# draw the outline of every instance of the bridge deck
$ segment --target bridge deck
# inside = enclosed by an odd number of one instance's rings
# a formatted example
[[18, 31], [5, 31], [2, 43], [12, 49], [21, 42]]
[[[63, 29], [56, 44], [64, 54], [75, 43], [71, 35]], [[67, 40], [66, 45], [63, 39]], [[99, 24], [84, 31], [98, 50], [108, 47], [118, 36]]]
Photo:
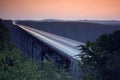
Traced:
[[79, 50], [78, 46], [83, 45], [85, 44], [74, 40], [73, 40], [60, 36], [56, 35], [43, 31], [32, 28], [22, 25], [17, 24], [14, 22], [12, 23], [18, 26], [27, 32], [41, 41], [47, 44], [53, 48], [54, 48], [61, 51], [65, 53], [65, 55], [69, 56], [75, 59], [81, 59], [77, 56], [75, 56], [81, 53], [81, 50]]

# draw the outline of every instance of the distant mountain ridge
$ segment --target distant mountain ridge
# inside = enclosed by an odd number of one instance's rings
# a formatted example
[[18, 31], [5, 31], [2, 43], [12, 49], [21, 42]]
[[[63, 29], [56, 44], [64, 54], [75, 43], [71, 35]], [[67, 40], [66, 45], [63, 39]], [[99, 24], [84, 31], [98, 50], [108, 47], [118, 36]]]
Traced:
[[63, 20], [53, 19], [45, 19], [43, 20], [39, 20], [42, 22], [65, 22], [67, 20]]
[[42, 20], [17, 20], [20, 21], [27, 21], [40, 22], [81, 22], [94, 23], [100, 24], [113, 25], [120, 25], [120, 20], [67, 20], [53, 19], [44, 19]]
[[41, 30], [55, 34], [61, 36], [69, 38], [75, 40], [82, 42], [86, 42], [88, 40], [92, 41], [96, 40], [96, 38], [102, 34], [107, 33], [112, 33], [113, 31], [120, 30], [120, 25], [112, 24], [108, 24], [110, 25], [96, 23], [94, 22], [95, 23], [88, 21], [63, 21], [56, 20], [54, 21], [55, 20], [50, 21], [52, 20], [38, 21], [27, 21], [23, 20], [25, 21], [17, 21], [18, 24], [22, 24], [33, 28]]
[[114, 25], [120, 25], [120, 21], [112, 20], [108, 20], [104, 21], [100, 20], [89, 20], [84, 22], [88, 22], [101, 24]]

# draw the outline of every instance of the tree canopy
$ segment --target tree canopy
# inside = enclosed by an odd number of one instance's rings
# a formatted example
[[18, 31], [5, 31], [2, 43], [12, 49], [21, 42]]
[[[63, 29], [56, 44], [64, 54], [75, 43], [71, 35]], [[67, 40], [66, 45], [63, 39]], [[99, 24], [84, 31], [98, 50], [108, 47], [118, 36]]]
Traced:
[[83, 66], [85, 77], [84, 75], [85, 80], [91, 80], [89, 79], [94, 80], [120, 80], [120, 31], [116, 31], [111, 34], [104, 34], [99, 37], [95, 42], [92, 42], [88, 41], [85, 46], [82, 46], [82, 49], [83, 53], [79, 55], [81, 57], [83, 64], [84, 68]]

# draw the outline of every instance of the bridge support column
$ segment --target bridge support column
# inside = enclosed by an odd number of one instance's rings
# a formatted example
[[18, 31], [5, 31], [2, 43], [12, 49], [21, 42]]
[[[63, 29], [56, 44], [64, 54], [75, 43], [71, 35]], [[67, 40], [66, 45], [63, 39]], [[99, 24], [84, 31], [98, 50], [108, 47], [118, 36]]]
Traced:
[[70, 60], [72, 61], [71, 64], [71, 74], [75, 80], [81, 80], [79, 79], [83, 76], [83, 72], [80, 65], [80, 62], [76, 60]]

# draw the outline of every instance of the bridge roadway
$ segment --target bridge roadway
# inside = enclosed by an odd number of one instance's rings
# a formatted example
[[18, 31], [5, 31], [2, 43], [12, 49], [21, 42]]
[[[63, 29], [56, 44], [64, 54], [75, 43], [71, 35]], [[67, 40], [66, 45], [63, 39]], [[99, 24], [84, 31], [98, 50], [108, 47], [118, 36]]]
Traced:
[[45, 43], [51, 47], [60, 51], [64, 53], [63, 55], [67, 56], [67, 57], [75, 59], [80, 60], [80, 59], [77, 55], [81, 53], [80, 47], [78, 46], [83, 45], [84, 45], [84, 43], [73, 40], [60, 36], [53, 34], [43, 31], [28, 27], [23, 25], [18, 24], [17, 25], [15, 21], [13, 21], [13, 24], [18, 26], [27, 32], [41, 41]]

